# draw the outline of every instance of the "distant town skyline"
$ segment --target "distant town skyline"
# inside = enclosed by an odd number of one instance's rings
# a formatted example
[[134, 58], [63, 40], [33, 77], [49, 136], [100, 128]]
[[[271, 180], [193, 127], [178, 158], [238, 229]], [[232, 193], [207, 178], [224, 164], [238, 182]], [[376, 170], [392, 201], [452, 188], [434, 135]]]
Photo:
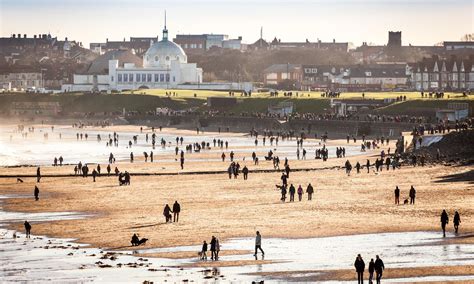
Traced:
[[474, 3], [470, 0], [441, 1], [437, 0], [342, 0], [322, 1], [298, 0], [294, 1], [268, 0], [220, 0], [195, 1], [175, 0], [154, 1], [140, 0], [82, 0], [0, 0], [0, 35], [5, 38], [17, 33], [29, 35], [49, 33], [61, 39], [67, 38], [81, 42], [87, 48], [91, 42], [103, 42], [107, 39], [115, 41], [143, 36], [161, 36], [164, 20], [164, 10], [168, 15], [168, 28], [172, 39], [177, 34], [201, 34], [205, 33], [228, 34], [232, 39], [242, 35], [244, 43], [254, 43], [260, 36], [260, 30], [263, 26], [263, 38], [269, 41], [276, 37], [284, 41], [328, 41], [349, 42], [357, 46], [365, 42], [383, 45], [388, 42], [388, 31], [402, 31], [402, 45], [433, 45], [442, 41], [459, 40], [463, 35], [474, 32]]

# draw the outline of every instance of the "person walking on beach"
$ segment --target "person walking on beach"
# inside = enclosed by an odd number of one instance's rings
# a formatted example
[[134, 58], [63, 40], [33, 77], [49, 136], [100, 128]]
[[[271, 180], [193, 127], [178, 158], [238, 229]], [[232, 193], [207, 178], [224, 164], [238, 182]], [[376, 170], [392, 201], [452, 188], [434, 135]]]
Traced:
[[171, 209], [168, 204], [166, 204], [164, 209], [163, 214], [165, 217], [166, 223], [171, 222], [171, 213], [172, 213]]
[[93, 181], [94, 182], [96, 182], [96, 178], [98, 174], [99, 173], [95, 170], [97, 169], [93, 169], [92, 173]]
[[297, 190], [298, 198], [301, 203], [302, 200], [303, 190], [301, 185], [300, 184]]
[[180, 205], [176, 200], [175, 203], [173, 205], [173, 222], [178, 222], [179, 220], [179, 214], [181, 209]]
[[109, 163], [106, 169], [107, 169], [107, 175], [110, 176], [111, 171], [111, 167]]
[[216, 253], [216, 240], [215, 236], [212, 236], [210, 244], [211, 258], [211, 260], [217, 260]]
[[459, 211], [455, 211], [454, 217], [453, 220], [453, 222], [456, 235], [458, 232], [459, 225], [461, 222], [460, 216], [458, 212]]
[[376, 273], [376, 283], [379, 284], [380, 284], [383, 273], [384, 268], [385, 269], [383, 261], [380, 259], [378, 255], [376, 255], [376, 260], [374, 264], [375, 271]]
[[296, 191], [294, 186], [292, 185], [294, 184], [290, 184], [289, 190], [290, 198], [290, 202], [294, 202], [295, 191]]
[[415, 203], [416, 191], [414, 187], [412, 185], [409, 192], [410, 201], [411, 202], [409, 203], [414, 205]]
[[25, 221], [24, 224], [26, 234], [26, 238], [30, 238], [31, 228], [32, 228], [29, 222], [27, 221]]
[[216, 262], [219, 259], [220, 245], [219, 239], [216, 236], [216, 242], [215, 247], [216, 245], [215, 257]]
[[356, 270], [358, 279], [358, 284], [362, 284], [363, 282], [363, 273], [365, 269], [365, 263], [362, 258], [360, 254], [358, 254], [354, 263], [354, 266]]
[[36, 201], [40, 200], [39, 199], [39, 189], [36, 185], [34, 191], [35, 202]]
[[207, 260], [207, 253], [208, 245], [206, 241], [203, 241], [203, 243], [201, 253], [201, 260]]
[[36, 175], [38, 184], [39, 183], [41, 179], [41, 174], [40, 167], [37, 167], [37, 172]]
[[448, 224], [449, 220], [449, 218], [447, 213], [444, 209], [441, 215], [441, 225], [443, 233], [443, 237], [446, 237], [445, 230], [446, 232], [446, 224]]
[[367, 173], [371, 172], [370, 171], [370, 162], [368, 158], [366, 164]]
[[375, 269], [375, 264], [373, 259], [373, 257], [369, 263], [369, 268], [368, 266], [369, 274], [369, 284], [372, 284], [373, 282], [373, 276]]
[[248, 175], [249, 171], [247, 167], [248, 166], [244, 166], [242, 169], [243, 176], [244, 180], [247, 180], [248, 179]]
[[184, 159], [185, 161], [184, 156], [184, 151], [181, 151], [180, 161], [180, 165], [182, 170], [184, 169]]
[[395, 200], [395, 204], [398, 205], [399, 205], [400, 191], [400, 190], [397, 185], [395, 191], [394, 189]]
[[255, 247], [255, 251], [254, 256], [257, 257], [257, 250], [259, 249], [261, 252], [263, 257], [265, 253], [264, 252], [261, 246], [261, 235], [259, 231], [256, 231]]
[[310, 182], [309, 185], [307, 187], [306, 191], [308, 195], [308, 201], [312, 200], [312, 195], [314, 192], [314, 190]]

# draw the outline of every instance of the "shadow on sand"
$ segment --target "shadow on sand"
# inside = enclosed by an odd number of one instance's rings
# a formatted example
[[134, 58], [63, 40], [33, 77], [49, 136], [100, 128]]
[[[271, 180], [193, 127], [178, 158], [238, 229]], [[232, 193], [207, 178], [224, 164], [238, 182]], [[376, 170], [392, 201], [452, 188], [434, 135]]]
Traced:
[[467, 182], [471, 184], [474, 184], [474, 170], [471, 170], [469, 171], [457, 174], [448, 175], [439, 177], [440, 179], [436, 181], [437, 183], [448, 182]]

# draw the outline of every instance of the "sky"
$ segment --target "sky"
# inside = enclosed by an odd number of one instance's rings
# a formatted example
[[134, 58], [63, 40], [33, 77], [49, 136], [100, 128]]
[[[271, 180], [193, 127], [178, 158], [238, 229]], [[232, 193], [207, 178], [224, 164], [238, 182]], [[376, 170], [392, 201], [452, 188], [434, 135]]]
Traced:
[[474, 0], [271, 0], [124, 0], [0, 0], [0, 37], [9, 37], [12, 33], [29, 35], [47, 33], [62, 39], [67, 38], [82, 42], [86, 47], [92, 42], [127, 39], [132, 36], [161, 36], [164, 22], [164, 11], [167, 10], [167, 25], [171, 38], [178, 34], [200, 34], [205, 33], [228, 34], [232, 39], [242, 35], [244, 43], [254, 43], [260, 36], [260, 30], [263, 26], [263, 39], [270, 40], [276, 37], [284, 41], [318, 41], [330, 41], [349, 42], [357, 46], [364, 42], [382, 45], [388, 42], [388, 31], [402, 31], [402, 45], [432, 45], [447, 40], [459, 40], [463, 35], [474, 32]]

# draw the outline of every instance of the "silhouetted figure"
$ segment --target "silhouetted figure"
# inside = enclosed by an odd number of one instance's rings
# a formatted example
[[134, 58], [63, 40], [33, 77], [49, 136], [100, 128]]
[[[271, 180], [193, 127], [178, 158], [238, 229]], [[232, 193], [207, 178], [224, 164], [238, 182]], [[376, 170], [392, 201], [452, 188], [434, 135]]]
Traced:
[[254, 256], [257, 257], [257, 250], [259, 249], [261, 252], [263, 257], [265, 253], [264, 252], [261, 246], [261, 236], [258, 230], [257, 232], [256, 232], [255, 247], [255, 252]]
[[458, 232], [459, 225], [461, 222], [460, 216], [458, 212], [459, 211], [455, 211], [454, 217], [453, 220], [453, 222], [456, 235]]
[[35, 200], [38, 201], [39, 199], [39, 188], [36, 186], [35, 185], [34, 194]]
[[375, 264], [373, 259], [371, 259], [371, 261], [369, 263], [369, 268], [368, 266], [369, 274], [369, 284], [372, 284], [373, 282], [373, 276], [375, 269]]
[[412, 185], [409, 192], [410, 202], [410, 204], [415, 204], [416, 192], [415, 188]]
[[397, 204], [399, 204], [400, 194], [400, 190], [397, 185], [395, 191], [394, 189], [395, 200], [395, 204], [399, 205]]
[[242, 169], [243, 176], [244, 180], [247, 180], [248, 179], [248, 175], [249, 171], [247, 167], [248, 166], [244, 166]]
[[201, 260], [207, 260], [207, 255], [208, 245], [206, 241], [203, 241], [202, 249], [200, 254]]
[[312, 200], [312, 195], [314, 192], [314, 190], [310, 182], [309, 185], [307, 187], [306, 191], [308, 195], [308, 201], [311, 200]]
[[380, 259], [378, 255], [376, 255], [376, 262], [375, 260], [374, 266], [376, 274], [376, 280], [377, 284], [380, 284], [381, 279], [383, 274], [383, 270], [385, 269], [383, 261]]
[[26, 238], [30, 238], [31, 228], [32, 228], [29, 222], [27, 221], [25, 221], [24, 224], [26, 234]]
[[179, 220], [179, 214], [181, 209], [180, 205], [176, 200], [175, 203], [173, 205], [173, 222], [178, 222]]
[[211, 260], [217, 260], [216, 249], [216, 244], [217, 240], [215, 236], [212, 236], [210, 244], [211, 258]]
[[363, 273], [365, 269], [365, 263], [362, 258], [360, 254], [358, 254], [354, 263], [354, 266], [356, 270], [358, 279], [358, 284], [362, 284], [363, 282]]
[[448, 224], [449, 220], [449, 218], [447, 213], [444, 209], [441, 215], [441, 225], [443, 232], [443, 237], [447, 236], [446, 235], [445, 233], [446, 229], [446, 224]]
[[163, 212], [164, 217], [165, 215], [166, 223], [171, 222], [172, 218], [171, 212], [172, 213], [171, 209], [168, 204], [166, 204]]
[[41, 179], [41, 175], [40, 166], [39, 168], [38, 166], [36, 175], [37, 177], [37, 182], [39, 183]]

